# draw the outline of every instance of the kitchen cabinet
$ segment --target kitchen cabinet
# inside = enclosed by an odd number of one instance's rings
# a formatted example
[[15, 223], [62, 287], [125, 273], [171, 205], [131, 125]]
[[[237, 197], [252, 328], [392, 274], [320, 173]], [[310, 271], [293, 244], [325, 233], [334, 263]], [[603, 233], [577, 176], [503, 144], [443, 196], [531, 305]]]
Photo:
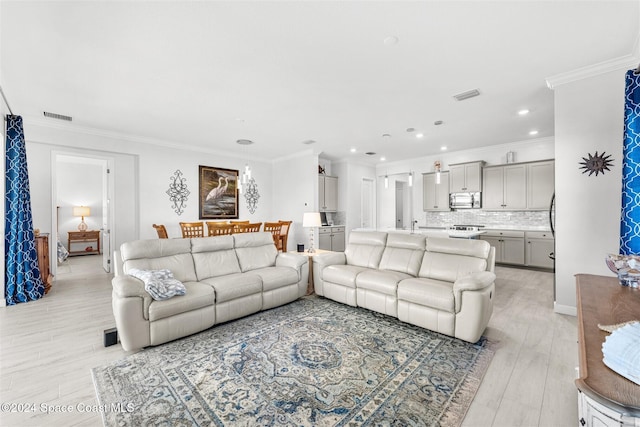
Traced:
[[525, 231], [525, 237], [526, 245], [525, 250], [526, 266], [554, 269], [554, 261], [548, 257], [554, 250], [554, 239], [551, 232], [531, 231]]
[[333, 176], [319, 175], [319, 183], [318, 187], [319, 199], [319, 207], [321, 212], [333, 212], [337, 211], [338, 203], [338, 178]]
[[436, 184], [436, 173], [427, 173], [423, 174], [423, 211], [449, 211], [449, 186], [450, 172], [440, 172], [440, 184]]
[[484, 240], [490, 243], [490, 245], [495, 247], [496, 251], [496, 263], [519, 265], [525, 265], [525, 247], [524, 242], [525, 240], [523, 231], [501, 230], [488, 230], [485, 234], [481, 235], [480, 239]]
[[449, 165], [450, 181], [450, 192], [478, 192], [482, 191], [482, 168], [485, 162], [480, 161], [466, 163], [454, 164]]
[[523, 210], [527, 208], [527, 180], [526, 182], [527, 171], [526, 164], [511, 164], [509, 165], [491, 166], [483, 168], [483, 202], [482, 206], [484, 209], [505, 210]]
[[328, 227], [323, 227], [319, 228], [319, 249], [340, 252], [344, 252], [345, 248], [345, 226], [330, 226]]
[[555, 190], [555, 181], [554, 177], [555, 171], [555, 162], [551, 159], [550, 161], [538, 162], [527, 164], [527, 209], [534, 210], [548, 210], [550, 205], [551, 198]]

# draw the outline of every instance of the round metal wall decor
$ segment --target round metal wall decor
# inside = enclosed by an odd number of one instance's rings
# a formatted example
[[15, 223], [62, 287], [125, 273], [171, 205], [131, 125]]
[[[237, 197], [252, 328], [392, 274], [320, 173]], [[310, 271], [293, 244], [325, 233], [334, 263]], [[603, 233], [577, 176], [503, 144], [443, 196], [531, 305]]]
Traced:
[[600, 173], [604, 174], [604, 171], [610, 171], [609, 167], [613, 166], [612, 161], [614, 159], [610, 159], [611, 155], [604, 155], [607, 154], [603, 151], [599, 156], [597, 150], [594, 155], [588, 154], [588, 158], [583, 157], [584, 162], [580, 162], [581, 166], [580, 169], [584, 169], [583, 174], [588, 172], [590, 177], [594, 172], [596, 176]]

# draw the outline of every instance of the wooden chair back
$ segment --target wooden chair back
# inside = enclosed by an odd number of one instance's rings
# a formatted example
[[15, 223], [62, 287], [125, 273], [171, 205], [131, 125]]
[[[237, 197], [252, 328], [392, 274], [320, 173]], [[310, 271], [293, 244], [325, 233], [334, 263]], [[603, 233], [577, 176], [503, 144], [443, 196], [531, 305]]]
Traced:
[[181, 229], [182, 233], [182, 237], [185, 238], [204, 237], [204, 225], [202, 221], [198, 222], [179, 222]]
[[[235, 226], [239, 225], [240, 224], [248, 224], [251, 222], [248, 220], [230, 220], [232, 221], [228, 221]], [[236, 232], [237, 227], [234, 227], [234, 232]]]
[[165, 226], [161, 224], [160, 225], [154, 224], [152, 224], [153, 227], [156, 231], [160, 239], [168, 239], [168, 234]]
[[230, 223], [222, 222], [212, 222], [208, 221], [206, 223], [208, 231], [208, 236], [229, 235], [233, 233], [235, 225]]
[[235, 224], [234, 234], [235, 233], [242, 233], [255, 232], [259, 232], [262, 224], [263, 223], [260, 222], [256, 223], [241, 223]]
[[282, 225], [280, 222], [265, 222], [264, 224], [263, 231], [271, 233], [277, 250], [281, 251], [283, 250], [282, 245], [281, 231]]
[[289, 231], [292, 223], [294, 221], [288, 221], [280, 220], [281, 228], [282, 252], [287, 252], [288, 236]]

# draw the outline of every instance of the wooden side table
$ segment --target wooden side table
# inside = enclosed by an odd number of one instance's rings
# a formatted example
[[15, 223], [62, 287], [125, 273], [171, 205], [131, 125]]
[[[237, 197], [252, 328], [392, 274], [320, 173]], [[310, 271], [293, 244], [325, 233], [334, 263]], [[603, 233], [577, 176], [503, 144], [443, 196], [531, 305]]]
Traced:
[[310, 295], [314, 293], [313, 274], [313, 257], [320, 254], [332, 252], [333, 251], [319, 249], [315, 249], [315, 252], [309, 254], [308, 250], [301, 253], [309, 258], [309, 269], [308, 286], [306, 295]]
[[43, 233], [35, 237], [35, 243], [38, 261], [38, 265], [43, 283], [45, 288], [45, 295], [49, 292], [53, 280], [53, 276], [50, 272], [50, 265], [49, 248], [48, 233]]
[[[100, 254], [100, 231], [94, 230], [88, 230], [86, 231], [68, 231], [68, 247], [69, 255]], [[95, 247], [92, 245], [86, 246], [80, 250], [72, 250], [72, 244], [78, 244], [81, 243], [95, 243]], [[87, 250], [85, 249], [90, 246], [93, 249]]]

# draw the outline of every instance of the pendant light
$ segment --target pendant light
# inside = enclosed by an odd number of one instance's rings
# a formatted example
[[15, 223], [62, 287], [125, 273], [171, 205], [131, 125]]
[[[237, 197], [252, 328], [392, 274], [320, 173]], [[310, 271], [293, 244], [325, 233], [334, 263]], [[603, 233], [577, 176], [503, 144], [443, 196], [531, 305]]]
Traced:
[[439, 161], [435, 161], [434, 164], [434, 166], [436, 174], [436, 184], [440, 184], [441, 182], [441, 162]]
[[408, 183], [409, 187], [413, 187], [413, 172], [411, 171], [409, 172]]
[[[251, 179], [251, 168], [247, 161], [246, 163], [240, 179], [238, 179], [238, 190], [241, 194], [243, 185], [247, 185]], [[246, 139], [238, 139], [236, 144], [247, 146], [253, 144], [253, 141]]]

